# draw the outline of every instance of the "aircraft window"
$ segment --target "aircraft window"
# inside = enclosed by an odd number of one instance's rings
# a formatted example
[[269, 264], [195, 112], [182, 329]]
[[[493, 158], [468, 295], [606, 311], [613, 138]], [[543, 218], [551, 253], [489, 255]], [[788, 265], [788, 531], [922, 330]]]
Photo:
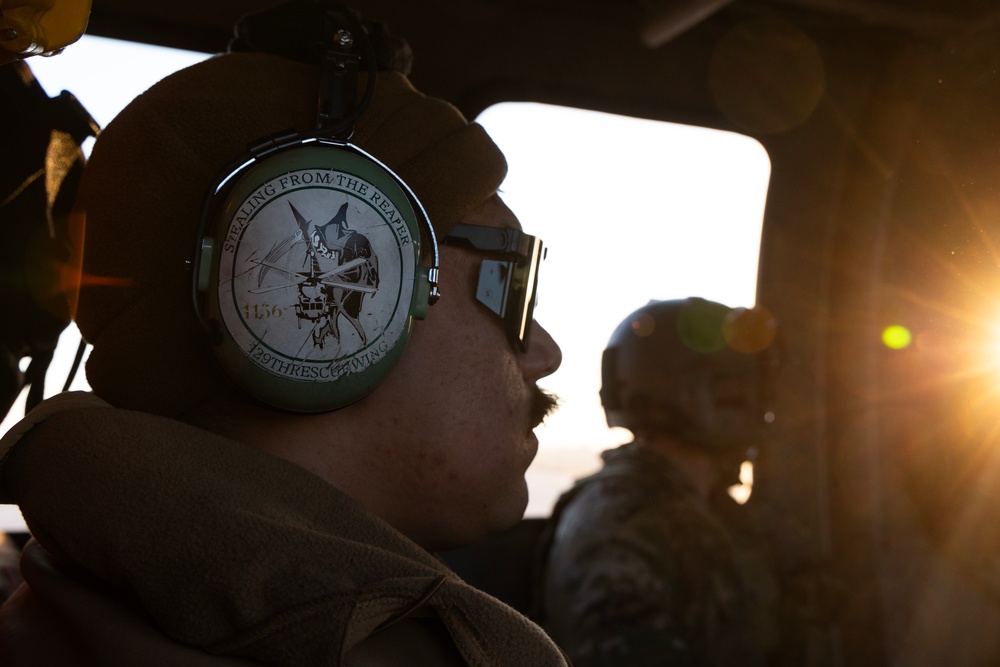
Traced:
[[[613, 330], [624, 317], [649, 300], [700, 296], [734, 306], [754, 306], [764, 204], [771, 164], [764, 148], [754, 139], [733, 133], [533, 103], [503, 103], [487, 109], [478, 119], [506, 154], [510, 168], [500, 193], [529, 233], [540, 236], [550, 250], [541, 270], [536, 320], [561, 344], [564, 357], [561, 368], [541, 384], [561, 397], [562, 407], [538, 431], [541, 448], [527, 476], [531, 495], [527, 516], [547, 516], [558, 495], [576, 478], [599, 467], [599, 452], [631, 438], [626, 430], [607, 428], [599, 399], [601, 354]], [[748, 481], [733, 495], [746, 498]]]
[[[168, 74], [207, 58], [206, 54], [85, 35], [77, 42], [57, 56], [31, 58], [26, 61], [36, 78], [49, 96], [56, 96], [63, 90], [68, 90], [76, 96], [101, 127], [105, 126], [128, 102]], [[85, 152], [89, 154], [90, 139], [84, 146]]]
[[[764, 202], [770, 171], [768, 155], [757, 141], [737, 134], [531, 103], [505, 103], [489, 108], [478, 118], [507, 155], [510, 170], [501, 192], [528, 232], [540, 236], [550, 249], [542, 270], [536, 318], [563, 346], [563, 367], [543, 384], [562, 398], [562, 407], [539, 431], [540, 453], [527, 475], [531, 494], [527, 516], [546, 516], [559, 493], [577, 477], [599, 466], [598, 452], [628, 439], [627, 431], [607, 429], [598, 397], [601, 353], [617, 322], [648, 300], [701, 296], [735, 306], [753, 306]], [[85, 36], [58, 56], [27, 61], [49, 96], [66, 89], [74, 93], [103, 127], [128, 101], [168, 73], [207, 57], [201, 54]], [[46, 396], [62, 389], [80, 337], [72, 324], [63, 334], [47, 379]], [[24, 530], [17, 507], [0, 505], [0, 530]], [[23, 414], [24, 394], [0, 426], [2, 434]], [[88, 389], [82, 370], [70, 388]]]

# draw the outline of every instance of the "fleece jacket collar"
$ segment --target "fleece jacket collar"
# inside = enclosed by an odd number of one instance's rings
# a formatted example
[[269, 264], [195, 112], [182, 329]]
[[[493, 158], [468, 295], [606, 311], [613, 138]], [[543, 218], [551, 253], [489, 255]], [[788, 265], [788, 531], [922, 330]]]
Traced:
[[561, 652], [538, 627], [507, 606], [464, 583], [441, 562], [323, 480], [293, 464], [203, 430], [163, 417], [113, 408], [90, 394], [74, 392], [46, 401], [0, 441], [0, 502], [17, 502], [34, 537], [58, 560], [84, 568], [110, 585], [134, 595], [168, 637], [212, 652], [244, 657], [275, 665], [340, 665], [346, 652], [384, 625], [419, 608], [439, 615], [461, 654], [470, 665], [566, 665]]

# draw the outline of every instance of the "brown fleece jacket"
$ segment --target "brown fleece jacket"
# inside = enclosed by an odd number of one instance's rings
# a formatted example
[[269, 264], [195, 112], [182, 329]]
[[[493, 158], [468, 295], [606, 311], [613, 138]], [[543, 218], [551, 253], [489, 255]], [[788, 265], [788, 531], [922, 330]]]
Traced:
[[536, 625], [502, 603], [463, 582], [442, 563], [323, 480], [290, 463], [171, 419], [110, 407], [92, 395], [76, 393], [52, 398], [0, 441], [0, 502], [18, 502], [34, 536], [58, 561], [78, 566], [115, 588], [135, 596], [160, 629], [174, 641], [274, 665], [341, 665], [346, 653], [378, 629], [418, 607], [439, 617], [468, 665], [546, 666], [567, 664], [561, 652]]

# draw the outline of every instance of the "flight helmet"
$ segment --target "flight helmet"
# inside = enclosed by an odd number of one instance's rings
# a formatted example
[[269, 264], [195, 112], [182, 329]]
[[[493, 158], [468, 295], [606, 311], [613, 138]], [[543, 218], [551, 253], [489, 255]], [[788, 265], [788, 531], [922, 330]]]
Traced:
[[758, 447], [766, 426], [773, 419], [768, 388], [776, 365], [773, 348], [776, 326], [774, 318], [764, 308], [734, 308], [693, 296], [682, 300], [651, 301], [625, 318], [614, 331], [603, 354], [601, 399], [609, 426], [630, 429], [634, 434], [666, 432], [689, 444], [715, 450]]

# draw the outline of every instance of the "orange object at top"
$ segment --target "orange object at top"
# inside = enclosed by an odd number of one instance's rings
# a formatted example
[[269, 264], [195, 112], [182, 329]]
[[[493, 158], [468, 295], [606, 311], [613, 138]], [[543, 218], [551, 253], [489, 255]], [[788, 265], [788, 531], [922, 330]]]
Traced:
[[86, 29], [91, 9], [91, 0], [0, 0], [0, 63], [35, 55], [53, 55], [79, 39]]

